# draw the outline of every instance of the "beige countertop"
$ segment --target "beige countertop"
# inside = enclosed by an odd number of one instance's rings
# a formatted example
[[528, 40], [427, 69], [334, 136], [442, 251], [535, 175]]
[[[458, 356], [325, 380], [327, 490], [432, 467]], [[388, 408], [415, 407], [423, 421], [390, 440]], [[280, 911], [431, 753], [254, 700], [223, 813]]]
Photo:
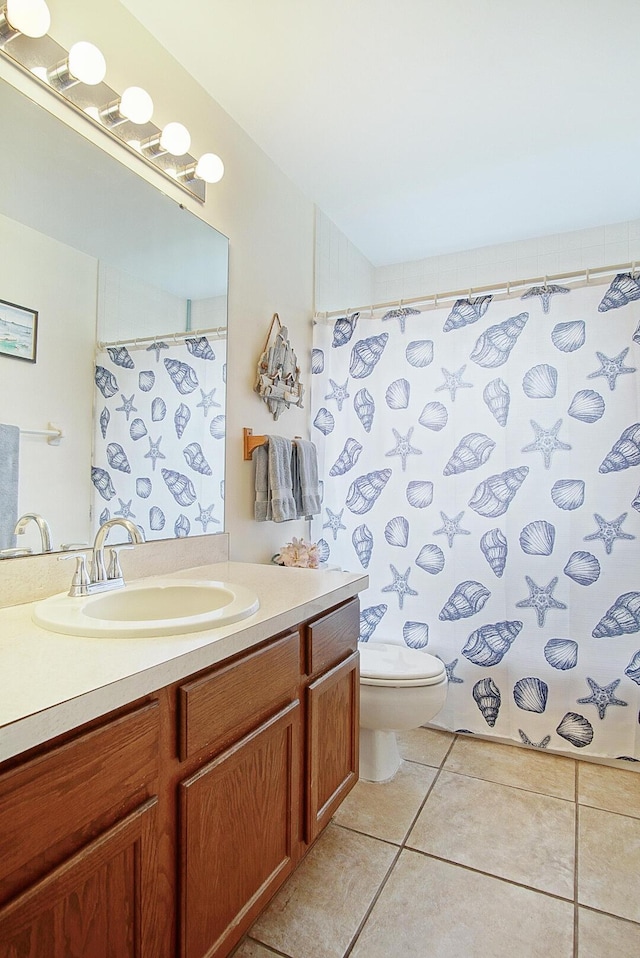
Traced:
[[89, 638], [52, 633], [32, 623], [33, 602], [0, 610], [0, 762], [122, 705], [220, 661], [323, 612], [367, 588], [367, 576], [334, 571], [321, 571], [232, 562], [222, 562], [172, 573], [171, 578], [193, 578], [232, 582], [255, 591], [260, 599], [260, 609], [250, 617], [226, 626], [184, 635], [149, 638]]

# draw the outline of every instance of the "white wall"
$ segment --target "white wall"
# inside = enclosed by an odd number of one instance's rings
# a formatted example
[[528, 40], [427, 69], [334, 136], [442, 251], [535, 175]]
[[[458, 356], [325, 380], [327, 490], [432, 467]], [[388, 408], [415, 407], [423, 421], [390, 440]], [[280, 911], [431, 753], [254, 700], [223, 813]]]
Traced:
[[184, 299], [139, 281], [130, 274], [100, 262], [98, 278], [98, 303], [97, 334], [99, 341], [108, 342], [178, 332], [186, 328], [187, 303]]
[[230, 557], [246, 561], [267, 559], [291, 536], [304, 534], [305, 524], [294, 521], [281, 528], [273, 523], [256, 524], [253, 520], [253, 467], [242, 459], [242, 426], [252, 427], [256, 433], [274, 432], [284, 435], [304, 435], [308, 428], [307, 410], [293, 409], [283, 414], [276, 425], [253, 389], [256, 366], [272, 314], [277, 311], [287, 328], [301, 364], [304, 381], [308, 384], [313, 290], [314, 207], [203, 89], [183, 70], [117, 0], [103, 0], [99, 3], [79, 4], [73, 0], [49, 0], [52, 17], [50, 35], [67, 49], [80, 38], [99, 44], [107, 60], [107, 84], [120, 91], [135, 83], [147, 88], [157, 105], [154, 120], [159, 127], [171, 120], [180, 120], [190, 129], [194, 156], [210, 150], [222, 155], [227, 173], [219, 185], [209, 187], [206, 204], [202, 206], [81, 118], [3, 63], [0, 74], [171, 196], [230, 238], [229, 326], [225, 528], [230, 532]]
[[316, 242], [315, 261], [316, 273], [315, 306], [317, 311], [332, 311], [375, 301], [375, 268], [319, 208], [316, 212]]
[[640, 219], [453, 253], [410, 262], [373, 268], [368, 281], [363, 281], [367, 274], [361, 261], [365, 259], [329, 219], [320, 214], [317, 221], [316, 242], [316, 307], [317, 311], [346, 309], [373, 303], [384, 303], [481, 286], [597, 267], [637, 262], [640, 267]]
[[640, 261], [640, 220], [625, 222], [486, 247], [378, 268], [375, 277], [375, 302], [383, 302], [435, 293], [524, 279], [589, 268]]
[[[22, 436], [20, 443], [20, 476], [19, 513], [35, 511], [47, 517], [51, 527], [54, 548], [59, 548], [61, 535], [67, 541], [84, 541], [89, 527], [91, 436], [86, 409], [91, 408], [93, 399], [93, 346], [95, 339], [96, 296], [98, 263], [95, 259], [8, 218], [0, 215], [0, 291], [3, 299], [38, 311], [41, 317], [38, 327], [36, 364], [0, 356], [0, 381], [1, 385], [0, 420], [27, 429], [46, 429], [49, 421], [64, 429], [65, 437], [59, 446], [49, 445], [43, 437]], [[31, 523], [24, 535], [19, 537], [16, 545], [40, 551], [40, 537]], [[57, 519], [65, 514], [64, 530]]]

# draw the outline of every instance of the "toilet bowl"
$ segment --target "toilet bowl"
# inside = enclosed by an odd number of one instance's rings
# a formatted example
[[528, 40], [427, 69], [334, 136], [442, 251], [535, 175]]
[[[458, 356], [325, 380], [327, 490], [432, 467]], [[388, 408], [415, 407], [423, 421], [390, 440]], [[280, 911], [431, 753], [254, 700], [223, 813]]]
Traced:
[[370, 781], [383, 781], [392, 777], [399, 768], [401, 760], [396, 738], [397, 731], [417, 728], [432, 719], [442, 708], [446, 698], [448, 682], [444, 665], [440, 659], [421, 651], [398, 645], [374, 642], [358, 644], [360, 655], [360, 778]]

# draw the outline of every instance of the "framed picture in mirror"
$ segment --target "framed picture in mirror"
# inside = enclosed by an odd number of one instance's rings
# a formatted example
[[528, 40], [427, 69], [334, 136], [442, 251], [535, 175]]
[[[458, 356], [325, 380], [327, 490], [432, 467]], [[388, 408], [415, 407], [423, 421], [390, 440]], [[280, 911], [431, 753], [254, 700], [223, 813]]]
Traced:
[[0, 354], [32, 363], [36, 363], [38, 312], [34, 310], [0, 299]]

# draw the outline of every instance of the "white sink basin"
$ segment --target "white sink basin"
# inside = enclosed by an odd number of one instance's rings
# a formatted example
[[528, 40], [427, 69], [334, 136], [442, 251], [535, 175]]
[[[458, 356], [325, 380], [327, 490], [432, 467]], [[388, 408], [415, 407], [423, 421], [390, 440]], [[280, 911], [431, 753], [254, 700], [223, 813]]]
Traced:
[[65, 594], [56, 595], [35, 604], [32, 615], [33, 621], [38, 625], [53, 632], [91, 637], [113, 637], [120, 638], [177, 635], [224, 626], [252, 615], [259, 609], [259, 599], [250, 589], [230, 583], [218, 581], [158, 578], [128, 585], [114, 591], [83, 597], [70, 597]]

